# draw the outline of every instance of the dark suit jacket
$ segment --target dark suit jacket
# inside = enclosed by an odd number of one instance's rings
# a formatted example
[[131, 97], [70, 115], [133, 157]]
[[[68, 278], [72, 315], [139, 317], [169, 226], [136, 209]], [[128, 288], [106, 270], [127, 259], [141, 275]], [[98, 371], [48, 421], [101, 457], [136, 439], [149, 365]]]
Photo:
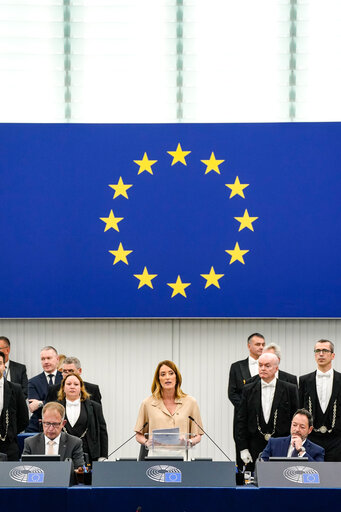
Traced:
[[[88, 444], [90, 459], [93, 460], [102, 457], [108, 458], [108, 437], [106, 423], [103, 415], [102, 406], [96, 402], [90, 400], [86, 400], [83, 402], [86, 409], [87, 415], [87, 425], [84, 425], [84, 430], [87, 429], [86, 438]], [[65, 399], [59, 403], [62, 403], [64, 407], [66, 406]]]
[[[272, 433], [274, 425], [274, 414], [277, 409], [277, 419], [274, 437], [278, 437], [290, 434], [291, 419], [298, 408], [298, 391], [295, 385], [277, 379], [274, 397], [268, 425], [265, 424], [263, 416], [261, 401], [261, 384], [260, 379], [252, 383], [248, 384], [244, 387], [241, 403], [238, 409], [237, 420], [237, 427], [238, 443], [240, 450], [249, 449], [254, 459], [258, 456], [259, 451], [264, 449], [266, 442], [258, 430], [257, 417], [263, 433]], [[256, 446], [253, 454], [252, 452], [252, 446]], [[257, 454], [254, 452], [260, 448]]]
[[[281, 380], [285, 382], [288, 382], [293, 384], [297, 387], [298, 385], [297, 378], [295, 375], [279, 370], [278, 375], [279, 380]], [[259, 375], [255, 375], [255, 376], [250, 378], [247, 382], [247, 384], [254, 382], [260, 378]]]
[[28, 380], [27, 376], [26, 367], [25, 365], [11, 360], [9, 360], [9, 366], [10, 376], [11, 382], [19, 384], [21, 386], [23, 393], [26, 399], [28, 396]]
[[[101, 395], [100, 390], [98, 385], [90, 383], [84, 381], [84, 383], [86, 390], [90, 395], [90, 400], [94, 401], [100, 404], [101, 404]], [[52, 401], [57, 401], [57, 395], [60, 388], [60, 384], [57, 384], [53, 386], [50, 386], [46, 399], [46, 403]]]
[[[286, 457], [288, 452], [291, 440], [291, 436], [287, 436], [289, 437], [272, 438], [271, 437], [261, 456], [262, 460], [268, 461], [270, 457]], [[306, 439], [304, 446], [306, 452], [304, 457], [308, 457], [309, 461], [324, 461], [324, 449], [318, 445]]]
[[3, 409], [0, 418], [0, 432], [3, 437], [6, 431], [6, 414], [8, 410], [8, 417], [9, 423], [6, 443], [16, 440], [16, 436], [25, 429], [28, 424], [28, 411], [24, 395], [19, 385], [13, 382], [4, 381], [4, 400]]
[[250, 370], [249, 372], [248, 358], [236, 362], [231, 365], [230, 370], [228, 386], [228, 397], [234, 406], [234, 407], [238, 407], [241, 401], [242, 393], [244, 387], [246, 383], [251, 377]]
[[[59, 445], [59, 453], [63, 461], [68, 458], [72, 458], [75, 469], [85, 464], [82, 445], [82, 441], [78, 438], [70, 435], [66, 433], [62, 432]], [[44, 435], [45, 434], [41, 433], [34, 436], [25, 439], [24, 444], [23, 454], [35, 454], [39, 455], [41, 454], [45, 454], [45, 440]]]
[[[44, 371], [28, 381], [28, 399], [36, 399], [45, 402], [48, 393], [49, 387]], [[29, 432], [39, 432], [40, 428], [39, 420], [41, 419], [41, 408], [33, 413], [30, 419], [29, 425], [26, 431]], [[60, 384], [62, 380], [62, 376], [60, 372], [57, 372], [56, 377], [56, 384]]]
[[[305, 375], [299, 378], [299, 395], [300, 407], [303, 407], [311, 411], [314, 421], [314, 428], [319, 428], [323, 425], [330, 429], [333, 421], [333, 406], [336, 400], [336, 405], [337, 409], [335, 426], [331, 435], [341, 437], [341, 373], [334, 370], [333, 385], [331, 397], [325, 413], [323, 415], [320, 405], [316, 388], [316, 371]], [[314, 430], [310, 436], [314, 437]]]

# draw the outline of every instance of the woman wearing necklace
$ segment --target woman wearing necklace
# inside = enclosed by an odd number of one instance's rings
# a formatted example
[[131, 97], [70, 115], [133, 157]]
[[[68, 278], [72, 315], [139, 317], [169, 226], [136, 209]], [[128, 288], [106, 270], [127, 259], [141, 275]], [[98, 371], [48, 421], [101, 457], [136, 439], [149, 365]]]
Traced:
[[61, 387], [58, 393], [58, 401], [64, 405], [66, 410], [66, 418], [67, 422], [64, 428], [66, 432], [82, 439], [83, 445], [83, 451], [89, 455], [89, 462], [106, 459], [108, 455], [108, 438], [106, 425], [101, 405], [91, 400], [89, 395], [86, 390], [82, 379], [79, 375], [74, 373], [66, 376], [61, 383]]
[[147, 446], [151, 446], [151, 441], [145, 434], [150, 435], [156, 429], [179, 428], [180, 435], [189, 434], [189, 445], [192, 446], [200, 442], [203, 433], [200, 429], [189, 417], [190, 416], [202, 427], [202, 422], [198, 405], [194, 398], [184, 393], [181, 388], [182, 378], [180, 372], [173, 361], [166, 360], [159, 363], [156, 369], [151, 388], [152, 395], [144, 400], [141, 405], [135, 427], [136, 439], [141, 445]]

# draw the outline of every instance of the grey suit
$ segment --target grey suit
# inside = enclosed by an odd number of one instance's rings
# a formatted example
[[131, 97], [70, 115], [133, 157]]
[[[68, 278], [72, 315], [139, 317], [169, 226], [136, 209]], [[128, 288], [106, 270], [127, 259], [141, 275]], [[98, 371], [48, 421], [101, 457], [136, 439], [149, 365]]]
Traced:
[[[70, 457], [73, 461], [74, 467], [75, 469], [85, 464], [83, 451], [82, 444], [82, 440], [74, 436], [72, 436], [66, 433], [62, 432], [59, 445], [59, 452], [62, 461]], [[43, 432], [34, 436], [25, 439], [24, 446], [23, 455], [30, 454], [45, 454], [45, 438]]]

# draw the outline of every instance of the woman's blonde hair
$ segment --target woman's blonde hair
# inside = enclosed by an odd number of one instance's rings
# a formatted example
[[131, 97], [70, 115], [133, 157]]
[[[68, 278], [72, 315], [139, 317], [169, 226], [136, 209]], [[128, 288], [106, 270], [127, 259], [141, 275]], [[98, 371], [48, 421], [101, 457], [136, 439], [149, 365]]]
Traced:
[[164, 365], [172, 369], [176, 375], [175, 396], [177, 398], [181, 398], [187, 395], [181, 390], [182, 378], [181, 374], [175, 363], [169, 360], [164, 360], [159, 363], [156, 369], [153, 380], [151, 388], [152, 395], [159, 400], [162, 396], [162, 389], [159, 378], [159, 373], [162, 366]]
[[63, 378], [60, 389], [59, 389], [57, 397], [59, 401], [60, 401], [64, 400], [66, 396], [65, 391], [65, 384], [68, 378], [72, 376], [77, 378], [79, 380], [80, 384], [80, 400], [83, 401], [90, 398], [90, 396], [85, 387], [84, 382], [78, 373], [70, 373]]

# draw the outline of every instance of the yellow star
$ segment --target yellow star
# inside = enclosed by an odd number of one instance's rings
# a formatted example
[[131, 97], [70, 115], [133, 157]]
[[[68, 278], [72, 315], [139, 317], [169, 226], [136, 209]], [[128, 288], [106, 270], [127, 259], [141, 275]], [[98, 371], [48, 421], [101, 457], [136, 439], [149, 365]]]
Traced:
[[145, 152], [142, 160], [134, 160], [134, 164], [135, 162], [138, 166], [139, 164], [139, 169], [138, 174], [140, 174], [144, 171], [146, 171], [153, 175], [153, 170], [152, 172], [151, 166], [157, 162], [157, 160], [149, 160], [146, 152]]
[[146, 285], [153, 289], [152, 282], [151, 282], [156, 276], [157, 278], [157, 274], [153, 275], [154, 274], [149, 274], [146, 267], [144, 267], [143, 273], [138, 275], [133, 275], [140, 281], [139, 284], [138, 289], [145, 285]]
[[108, 186], [115, 190], [115, 195], [114, 193], [113, 199], [121, 195], [128, 199], [128, 196], [126, 191], [134, 185], [125, 185], [121, 177], [120, 177], [118, 182], [116, 185], [112, 184], [111, 186], [111, 184]]
[[111, 210], [108, 218], [101, 218], [99, 219], [106, 223], [106, 228], [105, 226], [104, 232], [105, 232], [111, 228], [112, 228], [119, 232], [118, 223], [124, 219], [125, 218], [119, 218], [114, 216], [113, 210]]
[[205, 174], [206, 174], [213, 170], [219, 174], [220, 174], [219, 165], [223, 163], [226, 160], [217, 160], [215, 157], [214, 152], [212, 152], [209, 160], [201, 160], [201, 162], [205, 164], [207, 166], [206, 169]]
[[230, 198], [235, 197], [233, 196], [238, 195], [242, 197], [243, 198], [245, 198], [243, 190], [250, 185], [248, 184], [241, 184], [239, 180], [239, 179], [238, 175], [235, 180], [234, 184], [226, 184], [225, 186], [231, 189], [231, 193], [229, 197]]
[[227, 252], [231, 257], [230, 264], [231, 264], [235, 261], [239, 261], [243, 264], [245, 264], [243, 257], [243, 255], [250, 251], [248, 250], [241, 250], [237, 241], [233, 250], [228, 250], [224, 251]]
[[186, 166], [187, 164], [185, 158], [187, 155], [191, 153], [191, 151], [183, 151], [179, 142], [176, 151], [167, 151], [167, 153], [171, 155], [173, 158], [173, 160], [171, 164], [172, 167], [175, 163], [180, 162]]
[[206, 281], [205, 289], [211, 285], [213, 285], [217, 287], [217, 288], [221, 288], [220, 287], [218, 280], [224, 276], [224, 274], [216, 274], [214, 270], [213, 266], [212, 266], [209, 274], [201, 274], [201, 278], [202, 277], [207, 280]]
[[109, 252], [115, 256], [115, 261], [114, 259], [113, 265], [114, 265], [120, 261], [122, 261], [126, 264], [128, 265], [127, 257], [126, 256], [134, 251], [130, 250], [124, 250], [122, 243], [120, 243], [118, 249], [109, 251]]
[[180, 294], [187, 298], [185, 291], [185, 287], [186, 288], [192, 284], [190, 283], [182, 283], [180, 276], [179, 274], [175, 283], [167, 283], [167, 285], [174, 289], [171, 297], [172, 299], [175, 295]]
[[240, 222], [240, 226], [238, 231], [240, 231], [245, 228], [247, 228], [253, 231], [254, 231], [252, 224], [254, 221], [258, 219], [258, 217], [250, 217], [246, 208], [243, 217], [234, 217], [236, 220]]

